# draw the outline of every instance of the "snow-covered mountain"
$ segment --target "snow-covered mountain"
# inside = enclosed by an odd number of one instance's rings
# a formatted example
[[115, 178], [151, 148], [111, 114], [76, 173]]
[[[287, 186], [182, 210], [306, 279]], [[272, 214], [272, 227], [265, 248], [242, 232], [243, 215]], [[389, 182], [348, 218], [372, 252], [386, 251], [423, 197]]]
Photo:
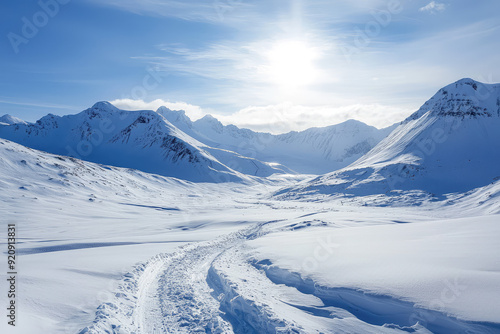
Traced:
[[293, 131], [285, 134], [275, 135], [239, 128], [233, 125], [224, 125], [210, 114], [193, 122], [186, 115], [183, 111], [174, 111], [161, 106], [157, 112], [161, 114], [177, 127], [194, 138], [212, 147], [218, 147], [237, 152], [242, 155], [264, 161], [279, 163], [301, 173], [314, 174], [321, 174], [329, 172], [345, 167], [359, 158], [366, 153], [391, 132], [396, 126], [379, 129], [354, 120], [349, 120], [340, 124], [317, 128], [312, 128], [299, 132]]
[[26, 124], [28, 123], [19, 118], [12, 116], [8, 114], [6, 114], [0, 117], [0, 124], [2, 123], [7, 125], [18, 124]]
[[153, 111], [126, 111], [118, 109], [107, 102], [98, 102], [92, 107], [76, 115], [58, 116], [50, 114], [40, 119], [34, 124], [0, 125], [0, 137], [16, 142], [28, 147], [56, 154], [71, 156], [94, 162], [116, 166], [138, 169], [146, 172], [176, 177], [192, 181], [214, 182], [237, 181], [248, 179], [246, 175], [268, 176], [274, 173], [281, 173], [283, 169], [252, 159], [244, 157], [236, 153], [212, 148], [194, 139], [177, 128], [161, 115]]
[[300, 197], [306, 194], [332, 195], [336, 194], [359, 195], [393, 194], [402, 191], [419, 191], [439, 197], [444, 194], [467, 191], [490, 184], [500, 178], [500, 84], [485, 84], [469, 79], [463, 79], [441, 89], [416, 112], [399, 125], [392, 133], [369, 152], [348, 167], [325, 175], [278, 193], [282, 196]]
[[32, 124], [10, 117], [5, 117], [6, 122], [0, 125], [0, 137], [37, 149], [52, 153], [71, 156], [94, 162], [138, 169], [144, 171], [196, 181], [235, 181], [245, 178], [244, 174], [252, 176], [266, 177], [276, 173], [303, 173], [320, 174], [344, 167], [357, 159], [372, 148], [390, 132], [393, 127], [380, 130], [357, 121], [351, 120], [337, 125], [278, 135], [256, 132], [231, 125], [225, 126], [209, 114], [193, 123], [183, 110], [171, 110], [162, 106], [156, 111], [123, 111], [106, 102], [99, 102], [92, 107], [76, 115], [58, 116], [50, 114]]
[[[119, 333], [340, 333], [422, 334], [435, 333], [499, 333], [500, 305], [499, 223], [500, 182], [470, 194], [468, 198], [456, 200], [455, 208], [433, 203], [427, 206], [406, 208], [346, 206], [313, 202], [285, 203], [267, 198], [268, 192], [291, 183], [286, 177], [276, 184], [251, 183], [195, 183], [124, 168], [111, 167], [30, 149], [0, 138], [0, 213], [4, 221], [15, 224], [19, 235], [16, 251], [22, 259], [22, 274], [15, 280], [21, 292], [16, 297], [16, 308], [22, 311], [22, 321], [16, 322], [15, 333], [83, 333], [90, 334]], [[13, 328], [4, 321], [0, 323], [0, 333], [11, 333]]]
[[[15, 325], [19, 333], [244, 333], [381, 333], [385, 334], [472, 333], [499, 333], [500, 265], [498, 261], [500, 229], [500, 180], [488, 180], [498, 169], [498, 120], [500, 116], [497, 87], [466, 81], [449, 86], [356, 163], [342, 171], [316, 179], [317, 184], [300, 191], [336, 190], [345, 182], [361, 195], [381, 191], [391, 182], [405, 190], [440, 182], [436, 175], [456, 181], [461, 188], [484, 186], [419, 206], [391, 207], [362, 206], [339, 197], [326, 204], [319, 201], [285, 202], [271, 196], [280, 189], [289, 188], [308, 175], [276, 176], [265, 182], [196, 183], [128, 168], [113, 167], [37, 150], [0, 138], [0, 213], [4, 221], [14, 223], [21, 239], [15, 250], [22, 258], [22, 275], [17, 275], [17, 286], [23, 287], [15, 302], [24, 320]], [[214, 168], [226, 168], [230, 177], [252, 178], [220, 165], [221, 158], [210, 153], [218, 150], [232, 159], [235, 153], [210, 147], [189, 136], [155, 111], [121, 111], [103, 102], [74, 116], [47, 116], [32, 126], [4, 125], [0, 131], [35, 145], [45, 145], [84, 157], [117, 159], [130, 152], [130, 159], [152, 163], [151, 155], [165, 155], [160, 164], [183, 166], [186, 173], [206, 172], [204, 166], [211, 163]], [[404, 206], [405, 199], [394, 197], [394, 206]], [[2, 321], [0, 333], [8, 333], [12, 329]], [[490, 91], [479, 100], [473, 92]], [[417, 171], [414, 176], [405, 173], [407, 167]], [[384, 175], [401, 170], [401, 175]], [[441, 189], [454, 184], [442, 183]]]
[[8, 197], [30, 199], [65, 198], [69, 207], [70, 200], [76, 200], [81, 205], [90, 202], [112, 197], [117, 201], [137, 201], [153, 194], [159, 198], [166, 198], [167, 189], [177, 189], [181, 192], [189, 193], [188, 189], [196, 184], [187, 181], [145, 173], [137, 170], [101, 165], [65, 156], [56, 155], [32, 149], [10, 141], [0, 138], [0, 168], [2, 175], [0, 182], [0, 189], [3, 196], [2, 201], [6, 201]]

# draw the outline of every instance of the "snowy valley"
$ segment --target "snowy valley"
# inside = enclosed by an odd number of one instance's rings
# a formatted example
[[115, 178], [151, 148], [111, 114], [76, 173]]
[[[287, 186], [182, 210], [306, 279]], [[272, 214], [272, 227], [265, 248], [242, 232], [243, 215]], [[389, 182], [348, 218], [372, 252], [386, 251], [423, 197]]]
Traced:
[[[0, 210], [4, 222], [17, 224], [19, 269], [18, 300], [19, 323], [14, 333], [431, 333], [500, 333], [500, 84], [484, 84], [467, 78], [442, 88], [414, 114], [392, 127], [381, 130], [353, 120], [326, 127], [275, 135], [224, 125], [210, 115], [193, 122], [182, 112], [161, 107], [156, 111], [125, 111], [103, 101], [76, 115], [58, 116], [49, 114], [33, 124], [8, 116], [0, 118]], [[0, 326], [2, 334], [12, 329]]]

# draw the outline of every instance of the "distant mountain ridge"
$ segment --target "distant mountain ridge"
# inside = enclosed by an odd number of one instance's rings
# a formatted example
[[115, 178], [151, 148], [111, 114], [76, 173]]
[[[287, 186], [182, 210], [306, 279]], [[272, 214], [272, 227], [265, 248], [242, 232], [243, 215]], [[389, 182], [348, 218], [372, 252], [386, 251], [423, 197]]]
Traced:
[[[233, 181], [237, 182], [248, 180], [248, 176], [268, 176], [274, 173], [284, 173], [279, 167], [241, 156], [233, 152], [215, 150], [192, 138], [174, 126], [160, 114], [153, 111], [127, 111], [121, 110], [107, 102], [98, 102], [92, 107], [76, 115], [58, 116], [50, 114], [43, 117], [34, 124], [19, 124], [0, 127], [0, 137], [16, 142], [25, 146], [55, 154], [72, 156], [93, 162], [136, 169], [147, 172], [199, 182], [218, 182]], [[208, 151], [213, 151], [229, 165], [230, 161], [234, 168], [228, 167]]]
[[7, 125], [20, 124], [26, 124], [28, 123], [19, 118], [12, 116], [8, 114], [6, 114], [0, 117], [0, 123], [7, 124]]
[[162, 106], [156, 111], [123, 111], [107, 102], [98, 102], [92, 107], [76, 115], [59, 116], [48, 114], [33, 124], [19, 122], [12, 126], [0, 125], [0, 137], [37, 149], [56, 154], [67, 155], [98, 163], [134, 168], [147, 172], [199, 181], [242, 180], [249, 176], [266, 177], [276, 173], [309, 173], [318, 174], [344, 167], [367, 152], [388, 134], [392, 128], [380, 130], [357, 121], [350, 120], [343, 123], [322, 128], [312, 128], [304, 131], [275, 135], [239, 128], [233, 125], [224, 125], [210, 114], [194, 122], [181, 110], [171, 110]]
[[277, 196], [301, 198], [316, 195], [336, 195], [359, 196], [383, 194], [398, 194], [402, 191], [421, 191], [436, 197], [451, 193], [464, 192], [487, 185], [500, 179], [500, 84], [485, 84], [469, 79], [463, 79], [441, 89], [418, 110], [399, 125], [396, 129], [369, 152], [352, 164], [342, 169], [316, 178], [291, 188], [280, 191]]
[[263, 161], [279, 163], [286, 166], [299, 173], [314, 174], [321, 174], [345, 167], [366, 153], [391, 132], [396, 125], [380, 130], [376, 128], [354, 120], [349, 120], [339, 124], [318, 128], [311, 128], [300, 132], [294, 131], [284, 134], [274, 135], [237, 127], [233, 125], [224, 125], [210, 114], [193, 122], [187, 117], [183, 111], [174, 111], [161, 106], [157, 111], [178, 128], [199, 141], [211, 146], [233, 151], [245, 156], [254, 158]]
[[355, 196], [397, 193], [403, 191], [420, 191], [438, 197], [449, 193], [466, 191], [491, 183], [500, 177], [500, 84], [485, 84], [469, 79], [463, 79], [441, 89], [417, 111], [398, 125], [379, 130], [358, 121], [350, 120], [340, 124], [277, 135], [262, 133], [223, 124], [209, 114], [194, 122], [183, 112], [161, 107], [157, 110], [127, 111], [119, 109], [107, 102], [100, 102], [76, 115], [58, 116], [49, 114], [32, 124], [5, 117], [14, 124], [0, 123], [0, 136], [28, 147], [56, 154], [72, 156], [93, 162], [137, 169], [147, 172], [201, 182], [249, 181], [253, 176], [266, 177], [276, 173], [322, 173], [326, 169], [329, 173], [280, 192], [279, 195], [300, 197], [304, 194], [344, 195]]

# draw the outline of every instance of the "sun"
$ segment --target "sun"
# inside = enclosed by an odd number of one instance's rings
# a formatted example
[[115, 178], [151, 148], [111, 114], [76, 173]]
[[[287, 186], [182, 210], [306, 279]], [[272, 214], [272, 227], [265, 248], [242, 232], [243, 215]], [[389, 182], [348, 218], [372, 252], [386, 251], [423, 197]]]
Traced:
[[317, 70], [314, 65], [314, 63], [318, 55], [314, 48], [310, 47], [307, 43], [297, 40], [284, 40], [275, 43], [267, 53], [268, 67], [268, 74], [271, 82], [280, 86], [287, 88], [299, 87], [313, 83], [317, 75]]

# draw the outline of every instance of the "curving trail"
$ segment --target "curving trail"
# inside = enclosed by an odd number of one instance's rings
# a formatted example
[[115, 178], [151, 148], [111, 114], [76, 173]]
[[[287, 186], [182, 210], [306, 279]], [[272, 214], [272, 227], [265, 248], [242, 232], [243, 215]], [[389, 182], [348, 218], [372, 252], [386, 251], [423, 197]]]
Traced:
[[195, 333], [199, 332], [218, 333], [233, 333], [232, 326], [228, 321], [223, 319], [224, 314], [220, 309], [220, 302], [212, 296], [213, 291], [207, 282], [208, 272], [215, 258], [227, 250], [243, 243], [244, 240], [260, 235], [260, 230], [264, 223], [226, 236], [222, 236], [212, 241], [186, 245], [173, 254], [159, 254], [144, 264], [138, 266], [130, 273], [125, 276], [114, 301], [105, 303], [99, 307], [93, 324], [83, 329], [80, 333]]
[[[100, 306], [93, 324], [79, 333], [128, 333], [135, 334], [170, 333], [352, 333], [353, 331], [367, 333], [440, 333], [439, 329], [471, 333], [495, 333], [479, 325], [464, 323], [441, 314], [433, 313], [433, 318], [437, 319], [432, 331], [420, 324], [407, 324], [408, 316], [416, 311], [411, 304], [343, 289], [331, 289], [318, 286], [310, 280], [302, 280], [299, 275], [282, 270], [267, 263], [251, 261], [245, 242], [268, 233], [273, 222], [268, 222], [210, 241], [186, 245], [173, 254], [160, 254], [125, 276], [114, 301]], [[370, 315], [388, 310], [382, 324], [371, 321]]]
[[164, 328], [156, 326], [161, 322], [162, 316], [160, 310], [160, 305], [157, 292], [158, 288], [158, 278], [164, 271], [165, 265], [170, 259], [158, 259], [149, 263], [144, 272], [140, 277], [138, 281], [137, 296], [137, 301], [136, 308], [134, 312], [133, 321], [136, 324], [138, 332], [151, 333], [164, 332]]

